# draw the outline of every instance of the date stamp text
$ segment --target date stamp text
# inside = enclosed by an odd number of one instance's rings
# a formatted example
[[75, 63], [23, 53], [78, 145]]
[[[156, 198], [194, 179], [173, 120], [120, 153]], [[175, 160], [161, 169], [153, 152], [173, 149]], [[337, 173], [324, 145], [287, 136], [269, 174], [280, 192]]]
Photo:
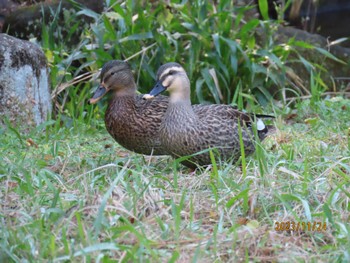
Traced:
[[274, 224], [274, 229], [277, 231], [305, 231], [322, 232], [327, 230], [327, 223], [325, 222], [316, 221], [312, 222], [301, 222], [287, 221], [281, 222], [283, 221], [276, 221]]

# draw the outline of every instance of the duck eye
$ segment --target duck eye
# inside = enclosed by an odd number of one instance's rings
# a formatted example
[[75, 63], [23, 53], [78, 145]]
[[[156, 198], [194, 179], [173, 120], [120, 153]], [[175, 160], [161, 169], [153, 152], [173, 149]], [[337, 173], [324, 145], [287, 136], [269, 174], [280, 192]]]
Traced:
[[172, 70], [170, 71], [169, 72], [169, 73], [167, 74], [172, 75], [176, 72]]

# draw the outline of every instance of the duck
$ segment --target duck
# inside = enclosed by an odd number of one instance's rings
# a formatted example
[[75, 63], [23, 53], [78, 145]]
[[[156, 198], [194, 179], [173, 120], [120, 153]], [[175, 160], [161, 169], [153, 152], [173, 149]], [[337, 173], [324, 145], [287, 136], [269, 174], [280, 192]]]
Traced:
[[[162, 144], [159, 137], [159, 128], [169, 103], [169, 97], [161, 95], [152, 100], [147, 100], [143, 99], [143, 95], [137, 93], [137, 88], [131, 67], [126, 61], [120, 60], [111, 60], [103, 65], [100, 75], [100, 84], [88, 102], [94, 105], [109, 93], [108, 106], [105, 113], [105, 126], [108, 132], [116, 142], [126, 149], [140, 154], [156, 156], [161, 155], [168, 155], [167, 149]], [[193, 110], [199, 114], [205, 111], [203, 106], [196, 105]]]
[[189, 156], [191, 157], [181, 163], [192, 169], [204, 166], [208, 166], [212, 164], [209, 151], [206, 149], [217, 149], [212, 151], [218, 153], [221, 161], [238, 161], [241, 155], [241, 147], [239, 131], [240, 130], [245, 153], [247, 155], [255, 152], [255, 138], [253, 128], [255, 122], [258, 137], [261, 141], [265, 139], [271, 127], [266, 125], [261, 118], [274, 118], [270, 115], [249, 114], [241, 111], [229, 105], [221, 104], [215, 104], [207, 105], [198, 112], [195, 111], [190, 99], [190, 81], [184, 68], [179, 64], [175, 62], [171, 62], [161, 66], [158, 70], [157, 75], [157, 82], [153, 89], [143, 97], [148, 100], [156, 99], [161, 93], [167, 90], [169, 93], [169, 104], [160, 125], [159, 136], [161, 143], [174, 158]]
[[105, 113], [105, 125], [108, 132], [116, 142], [128, 150], [141, 154], [148, 155], [167, 155], [167, 150], [162, 146], [159, 136], [159, 129], [162, 118], [166, 111], [168, 104], [168, 97], [164, 96], [157, 97], [156, 100], [144, 100], [142, 94], [137, 94], [137, 86], [135, 82], [132, 70], [130, 66], [126, 61], [118, 60], [111, 60], [103, 65], [100, 75], [100, 84], [88, 102], [91, 104], [95, 104], [103, 98], [106, 94], [111, 93]]

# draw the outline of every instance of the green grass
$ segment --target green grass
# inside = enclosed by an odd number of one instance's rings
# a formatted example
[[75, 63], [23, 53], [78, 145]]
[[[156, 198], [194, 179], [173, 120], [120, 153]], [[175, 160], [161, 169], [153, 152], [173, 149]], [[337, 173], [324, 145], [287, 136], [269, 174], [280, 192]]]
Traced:
[[[337, 97], [332, 99], [298, 102], [295, 109], [275, 107], [277, 132], [263, 143], [257, 154], [246, 158], [245, 176], [240, 167], [227, 164], [192, 174], [184, 167], [175, 168], [174, 161], [168, 157], [147, 157], [126, 151], [113, 141], [107, 133], [101, 120], [95, 120], [90, 126], [77, 121], [73, 124], [60, 127], [49, 121], [46, 128], [24, 131], [23, 126], [19, 129], [9, 127], [1, 130], [0, 183], [0, 262], [28, 262], [119, 262], [141, 261], [148, 262], [174, 262], [279, 261], [338, 262], [350, 260], [349, 210], [350, 188], [350, 101]], [[326, 231], [275, 231], [276, 221], [313, 222], [317, 221], [328, 224]]]
[[[52, 11], [55, 19], [43, 26], [40, 44], [48, 60], [54, 97], [54, 118], [35, 129], [8, 126], [0, 129], [0, 262], [212, 262], [273, 261], [350, 262], [349, 206], [350, 192], [350, 101], [340, 97], [323, 99], [328, 88], [323, 79], [325, 67], [308, 60], [299, 53], [300, 49], [316, 50], [326, 58], [338, 60], [327, 51], [294, 39], [282, 44], [275, 44], [272, 40], [280, 21], [245, 20], [245, 14], [251, 7], [233, 5], [231, 0], [223, 0], [215, 3], [208, 1], [170, 1], [168, 6], [164, 4], [153, 5], [146, 1], [122, 1], [110, 0], [106, 12], [97, 14], [85, 9], [64, 11], [64, 20], [59, 20], [58, 12]], [[267, 107], [264, 112], [275, 112], [277, 132], [259, 145], [255, 155], [243, 157], [240, 165], [221, 164], [212, 151], [213, 169], [199, 170], [194, 174], [169, 157], [147, 157], [124, 150], [107, 135], [102, 118], [106, 105], [93, 106], [86, 103], [97, 82], [91, 77], [107, 60], [128, 58], [135, 73], [135, 77], [141, 92], [147, 92], [153, 86], [156, 69], [163, 63], [173, 61], [182, 63], [191, 78], [192, 101], [233, 104], [252, 112], [262, 112], [258, 103]], [[275, 231], [276, 222], [321, 222], [326, 224], [325, 231]], [[289, 65], [296, 61], [310, 73], [310, 85], [297, 77]], [[260, 7], [267, 19], [266, 0], [259, 0]], [[284, 99], [273, 106], [268, 106], [273, 96]], [[90, 24], [83, 24], [82, 13], [93, 19]], [[259, 43], [257, 32], [264, 32], [266, 40]], [[75, 35], [80, 36], [77, 44], [73, 44]], [[310, 99], [301, 102], [300, 95]], [[296, 96], [291, 102], [287, 96]]]

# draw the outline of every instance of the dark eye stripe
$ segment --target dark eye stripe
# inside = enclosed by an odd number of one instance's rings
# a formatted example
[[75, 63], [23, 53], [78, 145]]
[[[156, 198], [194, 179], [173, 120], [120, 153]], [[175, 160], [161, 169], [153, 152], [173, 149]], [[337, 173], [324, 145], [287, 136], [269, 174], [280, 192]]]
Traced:
[[168, 76], [170, 76], [174, 75], [178, 73], [180, 73], [180, 71], [174, 70], [170, 70], [167, 74], [163, 75], [160, 80], [163, 82]]
[[162, 82], [166, 79], [168, 75], [165, 75], [161, 77], [160, 81]]
[[103, 77], [103, 81], [106, 82], [107, 82], [109, 78], [118, 73], [125, 70], [125, 68], [120, 68], [119, 70], [113, 71], [109, 74], [109, 72], [107, 72], [106, 76]]
[[103, 78], [104, 83], [105, 82], [109, 82], [107, 81], [113, 76], [109, 74], [107, 76]]

